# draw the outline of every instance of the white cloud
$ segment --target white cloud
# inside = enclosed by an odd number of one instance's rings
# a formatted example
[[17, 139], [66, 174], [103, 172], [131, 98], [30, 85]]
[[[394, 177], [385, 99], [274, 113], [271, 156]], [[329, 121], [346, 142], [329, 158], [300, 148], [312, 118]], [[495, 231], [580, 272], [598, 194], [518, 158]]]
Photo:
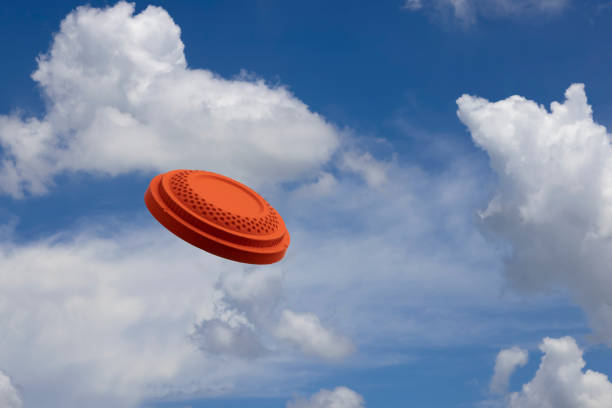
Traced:
[[255, 268], [243, 269], [238, 270], [222, 275], [218, 284], [218, 288], [223, 291], [224, 295], [223, 299], [228, 307], [239, 310], [246, 315], [249, 320], [259, 324], [266, 324], [271, 320], [275, 320], [277, 317], [275, 313], [283, 294], [283, 270], [277, 265], [270, 265], [266, 266], [259, 266]]
[[403, 6], [403, 7], [408, 9], [411, 10], [418, 10], [422, 8], [423, 6], [422, 1], [420, 0], [406, 0]]
[[224, 79], [206, 70], [189, 68], [185, 59], [179, 28], [163, 8], [150, 6], [135, 16], [133, 4], [119, 2], [115, 6], [103, 9], [79, 7], [64, 19], [48, 53], [38, 57], [38, 68], [31, 77], [39, 84], [49, 103], [48, 110], [43, 119], [23, 118], [18, 115], [0, 116], [0, 145], [4, 152], [0, 160], [0, 190], [19, 198], [24, 192], [40, 194], [45, 192], [57, 174], [68, 170], [115, 175], [132, 171], [163, 171], [176, 168], [202, 168], [227, 174], [253, 184], [289, 180], [318, 171], [319, 166], [327, 161], [338, 146], [339, 140], [336, 130], [283, 87], [270, 87], [261, 80]]
[[364, 400], [362, 396], [349, 388], [340, 386], [332, 390], [323, 389], [311, 396], [310, 399], [299, 398], [293, 401], [287, 403], [286, 408], [364, 408]]
[[465, 24], [472, 24], [477, 20], [478, 16], [489, 17], [513, 17], [537, 14], [556, 14], [564, 10], [569, 4], [571, 0], [423, 0], [406, 0], [403, 8], [413, 11], [424, 9], [426, 10], [445, 14], [450, 12], [453, 17]]
[[282, 284], [283, 274], [278, 266], [273, 265], [230, 271], [221, 275], [216, 285], [217, 289], [221, 291], [222, 297], [215, 303], [216, 317], [209, 319], [205, 319], [197, 325], [192, 338], [204, 352], [214, 354], [223, 354], [249, 358], [259, 357], [269, 351], [263, 344], [263, 333], [274, 330], [279, 313], [277, 309], [282, 297]]
[[528, 358], [528, 351], [516, 347], [502, 350], [497, 355], [494, 368], [494, 374], [490, 383], [490, 391], [497, 393], [502, 393], [506, 392], [508, 387], [510, 378], [514, 371], [520, 366], [526, 365]]
[[586, 311], [595, 333], [608, 344], [612, 344], [612, 293], [608, 289], [612, 283], [609, 266], [612, 262], [612, 149], [609, 135], [604, 127], [593, 121], [591, 108], [587, 103], [583, 85], [576, 84], [567, 89], [565, 103], [552, 102], [550, 113], [542, 106], [517, 95], [494, 103], [481, 98], [465, 95], [458, 99], [458, 116], [468, 127], [476, 144], [488, 153], [492, 169], [497, 173], [499, 185], [495, 196], [482, 214], [483, 222], [500, 237], [512, 244], [512, 253], [506, 263], [506, 273], [515, 286], [527, 290], [567, 289]]
[[564, 337], [559, 339], [545, 338], [540, 345], [540, 349], [544, 354], [540, 365], [533, 379], [523, 386], [521, 391], [510, 394], [508, 408], [607, 408], [612, 406], [612, 385], [605, 374], [590, 370], [583, 371], [585, 364], [582, 354], [574, 339], [570, 337]]
[[124, 231], [106, 238], [99, 238], [93, 233], [80, 233], [70, 239], [66, 236], [18, 246], [5, 243], [0, 247], [0, 330], [3, 334], [0, 361], [13, 376], [20, 379], [26, 405], [51, 407], [76, 406], [80, 402], [89, 407], [108, 406], [126, 407], [134, 405], [144, 394], [156, 395], [159, 391], [154, 386], [147, 390], [146, 385], [159, 384], [174, 378], [197, 362], [206, 366], [212, 362], [202, 362], [186, 338], [197, 321], [213, 314], [213, 301], [218, 296], [213, 288], [217, 274], [228, 267], [215, 261], [212, 257], [193, 261], [194, 250], [175, 243], [172, 237], [141, 230], [133, 233]]
[[[142, 225], [106, 220], [107, 227], [90, 227], [83, 231], [69, 231], [41, 241], [17, 244], [8, 239], [0, 245], [0, 331], [2, 335], [0, 362], [5, 370], [19, 380], [25, 405], [53, 408], [71, 406], [134, 408], [145, 399], [154, 399], [170, 394], [213, 396], [259, 390], [262, 384], [273, 384], [286, 390], [292, 374], [284, 371], [283, 362], [302, 363], [306, 359], [287, 350], [275, 336], [280, 312], [276, 307], [282, 299], [282, 270], [276, 266], [252, 268], [209, 255], [184, 243], [158, 226], [144, 229]], [[340, 357], [346, 341], [319, 325], [305, 333], [322, 339], [310, 339], [314, 351], [326, 357]], [[0, 377], [0, 402], [2, 397], [4, 379]], [[318, 321], [315, 315], [307, 314], [308, 318]], [[340, 344], [327, 344], [337, 339]]]
[[5, 408], [22, 408], [23, 404], [21, 399], [11, 380], [7, 375], [0, 371], [0, 407]]
[[318, 197], [327, 196], [333, 193], [334, 189], [338, 186], [338, 181], [334, 175], [326, 172], [321, 172], [318, 176], [313, 182], [300, 186], [293, 194], [297, 196], [307, 197], [311, 196]]
[[386, 169], [388, 167], [383, 163], [377, 160], [368, 152], [361, 154], [354, 152], [347, 152], [342, 155], [339, 166], [344, 171], [356, 173], [363, 177], [363, 178], [370, 187], [378, 187], [387, 181]]
[[233, 326], [221, 319], [217, 318], [206, 320], [197, 325], [192, 338], [204, 352], [215, 354], [227, 354], [247, 358], [253, 358], [262, 355], [266, 350], [261, 344], [257, 335], [252, 328], [245, 324], [236, 324]]
[[279, 324], [276, 331], [276, 336], [281, 339], [291, 342], [301, 348], [304, 352], [324, 358], [329, 359], [340, 359], [355, 351], [354, 347], [349, 340], [341, 336], [322, 326], [318, 317], [311, 313], [298, 313], [287, 310], [283, 310]]

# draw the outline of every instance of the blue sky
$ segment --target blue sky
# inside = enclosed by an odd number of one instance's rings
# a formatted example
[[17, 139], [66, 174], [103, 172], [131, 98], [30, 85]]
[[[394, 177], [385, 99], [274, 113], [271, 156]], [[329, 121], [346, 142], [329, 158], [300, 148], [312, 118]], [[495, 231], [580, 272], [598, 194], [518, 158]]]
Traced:
[[[410, 0], [365, 3], [345, 2], [89, 2], [52, 1], [0, 6], [1, 63], [0, 70], [0, 351], [0, 401], [9, 407], [94, 407], [184, 408], [249, 406], [299, 408], [427, 407], [524, 408], [555, 406], [602, 408], [611, 406], [612, 338], [611, 250], [612, 222], [612, 155], [607, 128], [612, 125], [609, 39], [612, 34], [612, 3], [570, 0]], [[293, 241], [285, 259], [274, 266], [252, 267], [220, 259], [192, 247], [165, 231], [147, 212], [142, 196], [154, 174], [178, 168], [210, 170], [237, 178], [259, 190], [285, 219]]]

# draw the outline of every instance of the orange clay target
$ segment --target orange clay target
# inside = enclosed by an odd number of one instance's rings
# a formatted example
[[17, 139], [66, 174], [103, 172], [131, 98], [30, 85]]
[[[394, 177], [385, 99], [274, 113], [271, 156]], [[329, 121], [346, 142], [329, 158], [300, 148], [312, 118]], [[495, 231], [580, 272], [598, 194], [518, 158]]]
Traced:
[[231, 260], [253, 264], [271, 264], [282, 259], [290, 243], [289, 234], [281, 217], [261, 196], [248, 187], [232, 179], [216, 173], [194, 170], [174, 170], [157, 176], [152, 180], [145, 194], [145, 202], [152, 215], [165, 227], [179, 237], [193, 245], [206, 251]]

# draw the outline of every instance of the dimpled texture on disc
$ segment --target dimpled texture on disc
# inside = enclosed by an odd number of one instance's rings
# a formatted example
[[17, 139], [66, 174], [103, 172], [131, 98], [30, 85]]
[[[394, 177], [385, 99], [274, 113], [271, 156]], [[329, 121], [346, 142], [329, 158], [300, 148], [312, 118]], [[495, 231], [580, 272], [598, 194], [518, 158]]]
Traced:
[[269, 203], [253, 190], [237, 181], [222, 175], [210, 172], [195, 170], [174, 170], [157, 176], [152, 180], [145, 194], [145, 202], [152, 215], [166, 228], [182, 239], [199, 248], [219, 256], [236, 261], [253, 264], [270, 264], [282, 259], [289, 245], [290, 239], [289, 234], [281, 217]]

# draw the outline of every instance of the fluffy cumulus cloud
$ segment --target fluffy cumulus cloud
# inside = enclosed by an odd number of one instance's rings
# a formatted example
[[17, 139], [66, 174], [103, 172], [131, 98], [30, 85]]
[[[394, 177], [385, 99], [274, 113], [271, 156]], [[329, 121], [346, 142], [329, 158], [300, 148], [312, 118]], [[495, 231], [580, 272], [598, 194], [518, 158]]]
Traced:
[[606, 408], [612, 406], [612, 384], [606, 375], [592, 370], [583, 371], [585, 362], [582, 356], [582, 351], [571, 336], [557, 339], [545, 338], [542, 342], [539, 349], [545, 354], [533, 379], [522, 387], [521, 391], [510, 394], [507, 404], [508, 408]]
[[327, 161], [338, 146], [338, 134], [334, 128], [283, 87], [270, 87], [261, 80], [224, 79], [207, 70], [188, 68], [179, 28], [164, 9], [151, 6], [134, 16], [134, 4], [121, 2], [104, 10], [80, 6], [63, 20], [49, 51], [38, 58], [38, 68], [32, 75], [48, 101], [48, 109], [43, 118], [22, 117], [18, 114], [0, 116], [0, 191], [19, 197], [25, 193], [40, 194], [46, 191], [57, 173], [79, 171], [114, 175], [132, 171], [159, 171], [177, 168], [204, 168], [234, 176], [256, 185], [266, 180], [273, 182], [291, 180], [311, 172]]
[[417, 11], [423, 9], [437, 13], [450, 14], [463, 23], [468, 24], [474, 23], [479, 16], [494, 17], [505, 17], [520, 16], [532, 14], [557, 14], [566, 8], [569, 4], [571, 0], [406, 0], [404, 4], [404, 8], [411, 11]]
[[83, 232], [72, 238], [65, 236], [18, 246], [4, 243], [0, 249], [0, 325], [3, 332], [0, 362], [23, 386], [25, 406], [132, 406], [144, 395], [165, 392], [156, 388], [193, 364], [203, 364], [186, 338], [198, 320], [214, 315], [213, 300], [218, 296], [214, 289], [215, 276], [224, 268], [204, 259], [200, 264], [189, 261], [189, 249], [174, 245], [162, 235], [157, 240], [145, 231], [134, 233], [126, 232], [103, 239], [92, 233]]
[[564, 103], [553, 102], [549, 111], [543, 106], [519, 96], [513, 96], [499, 102], [490, 102], [482, 98], [466, 95], [458, 99], [458, 116], [468, 128], [475, 143], [486, 151], [490, 158], [490, 164], [498, 178], [498, 191], [481, 215], [483, 221], [488, 228], [512, 246], [512, 251], [506, 262], [506, 272], [512, 284], [525, 290], [567, 289], [586, 311], [596, 334], [608, 344], [612, 344], [612, 293], [608, 289], [612, 283], [610, 268], [612, 261], [612, 151], [609, 135], [604, 127], [594, 122], [591, 108], [588, 104], [583, 85], [574, 84], [566, 91]]
[[[134, 407], [143, 399], [160, 397], [172, 393], [208, 396], [234, 392], [237, 386], [250, 389], [253, 369], [261, 373], [257, 381], [269, 381], [280, 386], [289, 377], [275, 377], [282, 369], [272, 361], [281, 356], [298, 361], [302, 358], [286, 350], [274, 331], [281, 316], [274, 305], [280, 300], [279, 274], [273, 267], [247, 271], [242, 265], [204, 254], [196, 248], [185, 245], [170, 234], [159, 234], [156, 228], [132, 231], [132, 226], [124, 226], [102, 239], [97, 229], [61, 234], [52, 238], [21, 245], [3, 243], [0, 247], [0, 330], [3, 334], [0, 361], [5, 369], [20, 381], [25, 406], [63, 407], [68, 406], [113, 407]], [[298, 335], [322, 335], [325, 342], [312, 346], [315, 351], [338, 357], [338, 346], [327, 344], [330, 334], [318, 324], [316, 333], [299, 331]], [[0, 400], [17, 400], [6, 376], [0, 376]], [[268, 356], [268, 350], [276, 350], [275, 356]]]
[[311, 396], [309, 399], [301, 398], [288, 402], [286, 408], [364, 408], [364, 400], [362, 396], [349, 388], [340, 386], [332, 390], [323, 389]]
[[265, 347], [266, 334], [295, 346], [307, 354], [330, 360], [340, 360], [354, 351], [354, 347], [349, 339], [334, 333], [331, 329], [324, 327], [319, 318], [313, 313], [297, 313], [287, 309], [279, 309], [282, 303], [282, 284], [283, 274], [279, 267], [260, 267], [251, 271], [239, 270], [221, 275], [217, 287], [223, 295], [215, 304], [216, 317], [203, 320], [196, 328], [193, 338], [203, 351], [214, 354], [218, 353], [250, 358], [257, 357], [274, 348], [279, 351], [279, 347], [273, 344]]
[[22, 408], [23, 405], [20, 397], [11, 380], [7, 375], [0, 371], [0, 407], [5, 408]]
[[528, 351], [516, 347], [502, 350], [497, 355], [494, 368], [494, 374], [490, 383], [490, 391], [497, 393], [502, 393], [507, 390], [509, 383], [510, 377], [515, 370], [520, 366], [526, 365], [528, 358]]
[[205, 352], [215, 354], [224, 354], [250, 358], [258, 357], [269, 351], [263, 343], [263, 332], [271, 331], [278, 318], [278, 312], [277, 307], [281, 301], [282, 295], [282, 271], [276, 266], [267, 266], [248, 271], [240, 269], [221, 275], [216, 285], [222, 296], [215, 304], [216, 315], [212, 318], [204, 320], [197, 325], [193, 338], [201, 349]]

